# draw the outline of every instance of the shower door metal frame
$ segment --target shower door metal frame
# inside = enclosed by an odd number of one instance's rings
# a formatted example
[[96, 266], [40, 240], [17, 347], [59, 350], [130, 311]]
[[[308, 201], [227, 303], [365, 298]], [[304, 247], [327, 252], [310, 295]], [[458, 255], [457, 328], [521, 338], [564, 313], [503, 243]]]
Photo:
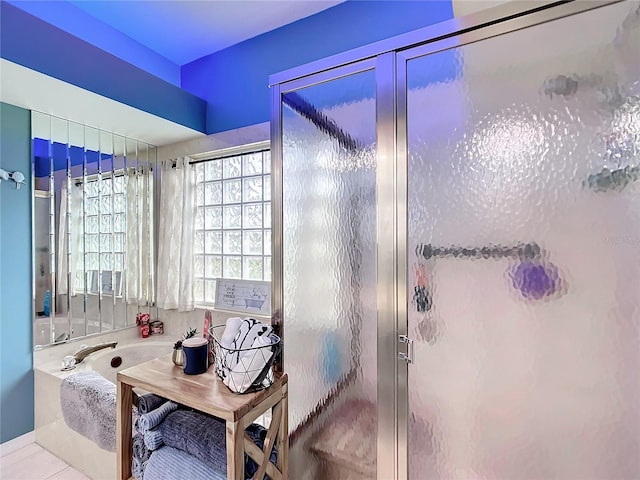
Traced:
[[558, 1], [529, 0], [507, 3], [467, 16], [446, 21], [271, 75], [269, 81], [271, 89], [272, 209], [273, 241], [272, 310], [284, 329], [285, 318], [280, 317], [284, 303], [283, 283], [282, 212], [282, 94], [288, 91], [328, 81], [361, 71], [362, 62], [375, 61], [376, 83], [376, 115], [377, 155], [376, 188], [378, 245], [377, 255], [378, 364], [377, 368], [378, 406], [377, 479], [383, 480], [408, 478], [408, 363], [398, 357], [402, 346], [398, 336], [408, 334], [407, 295], [408, 226], [407, 221], [407, 62], [413, 59], [563, 18], [623, 1], [619, 0], [580, 0]]

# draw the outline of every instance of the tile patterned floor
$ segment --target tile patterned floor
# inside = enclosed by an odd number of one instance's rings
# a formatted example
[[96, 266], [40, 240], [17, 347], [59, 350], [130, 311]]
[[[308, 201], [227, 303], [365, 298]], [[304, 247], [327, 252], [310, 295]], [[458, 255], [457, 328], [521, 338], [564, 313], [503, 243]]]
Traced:
[[5, 480], [90, 480], [89, 478], [73, 468], [38, 445], [34, 443], [1, 457], [0, 460], [0, 479]]

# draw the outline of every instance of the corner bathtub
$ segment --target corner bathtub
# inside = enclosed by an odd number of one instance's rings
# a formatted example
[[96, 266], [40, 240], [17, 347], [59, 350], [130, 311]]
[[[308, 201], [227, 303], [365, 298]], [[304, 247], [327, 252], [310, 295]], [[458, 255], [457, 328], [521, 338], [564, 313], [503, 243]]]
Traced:
[[[60, 387], [62, 380], [68, 376], [81, 371], [95, 370], [115, 384], [116, 372], [155, 358], [171, 355], [173, 343], [163, 341], [139, 340], [135, 343], [120, 342], [115, 349], [109, 348], [91, 354], [73, 370], [61, 371], [61, 358], [36, 367], [34, 371], [35, 393], [35, 424], [36, 442], [49, 451], [94, 480], [112, 480], [116, 478], [116, 454], [102, 449], [91, 441], [67, 427], [62, 414], [60, 402]], [[111, 359], [117, 356], [121, 357], [123, 363], [116, 368], [110, 367]], [[109, 341], [108, 339], [97, 341], [93, 338], [90, 345]]]

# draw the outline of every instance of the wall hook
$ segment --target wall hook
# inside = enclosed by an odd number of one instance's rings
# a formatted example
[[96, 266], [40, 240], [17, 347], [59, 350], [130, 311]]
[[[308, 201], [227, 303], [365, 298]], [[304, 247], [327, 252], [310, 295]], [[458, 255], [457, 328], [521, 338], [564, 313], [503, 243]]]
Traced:
[[21, 185], [25, 185], [25, 177], [20, 171], [8, 172], [3, 169], [0, 169], [0, 184], [2, 179], [6, 181], [13, 180], [16, 184], [16, 189], [19, 189]]

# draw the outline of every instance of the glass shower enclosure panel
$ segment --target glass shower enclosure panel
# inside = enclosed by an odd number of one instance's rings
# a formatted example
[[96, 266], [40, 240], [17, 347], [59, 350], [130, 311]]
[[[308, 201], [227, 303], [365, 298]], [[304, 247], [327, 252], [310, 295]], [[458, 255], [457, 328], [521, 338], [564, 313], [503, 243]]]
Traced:
[[282, 92], [283, 206], [283, 305], [285, 354], [284, 367], [289, 376], [289, 422], [291, 434], [290, 478], [375, 478], [377, 409], [376, 404], [376, 170], [376, 140], [375, 71], [371, 69], [321, 83], [311, 81], [311, 85]]
[[408, 366], [408, 478], [539, 479], [592, 479], [635, 478], [640, 470], [640, 377], [638, 373], [640, 302], [640, 71], [638, 4], [625, 2], [428, 55], [416, 49], [405, 54], [407, 130], [408, 190], [408, 335], [414, 339], [415, 364]]

